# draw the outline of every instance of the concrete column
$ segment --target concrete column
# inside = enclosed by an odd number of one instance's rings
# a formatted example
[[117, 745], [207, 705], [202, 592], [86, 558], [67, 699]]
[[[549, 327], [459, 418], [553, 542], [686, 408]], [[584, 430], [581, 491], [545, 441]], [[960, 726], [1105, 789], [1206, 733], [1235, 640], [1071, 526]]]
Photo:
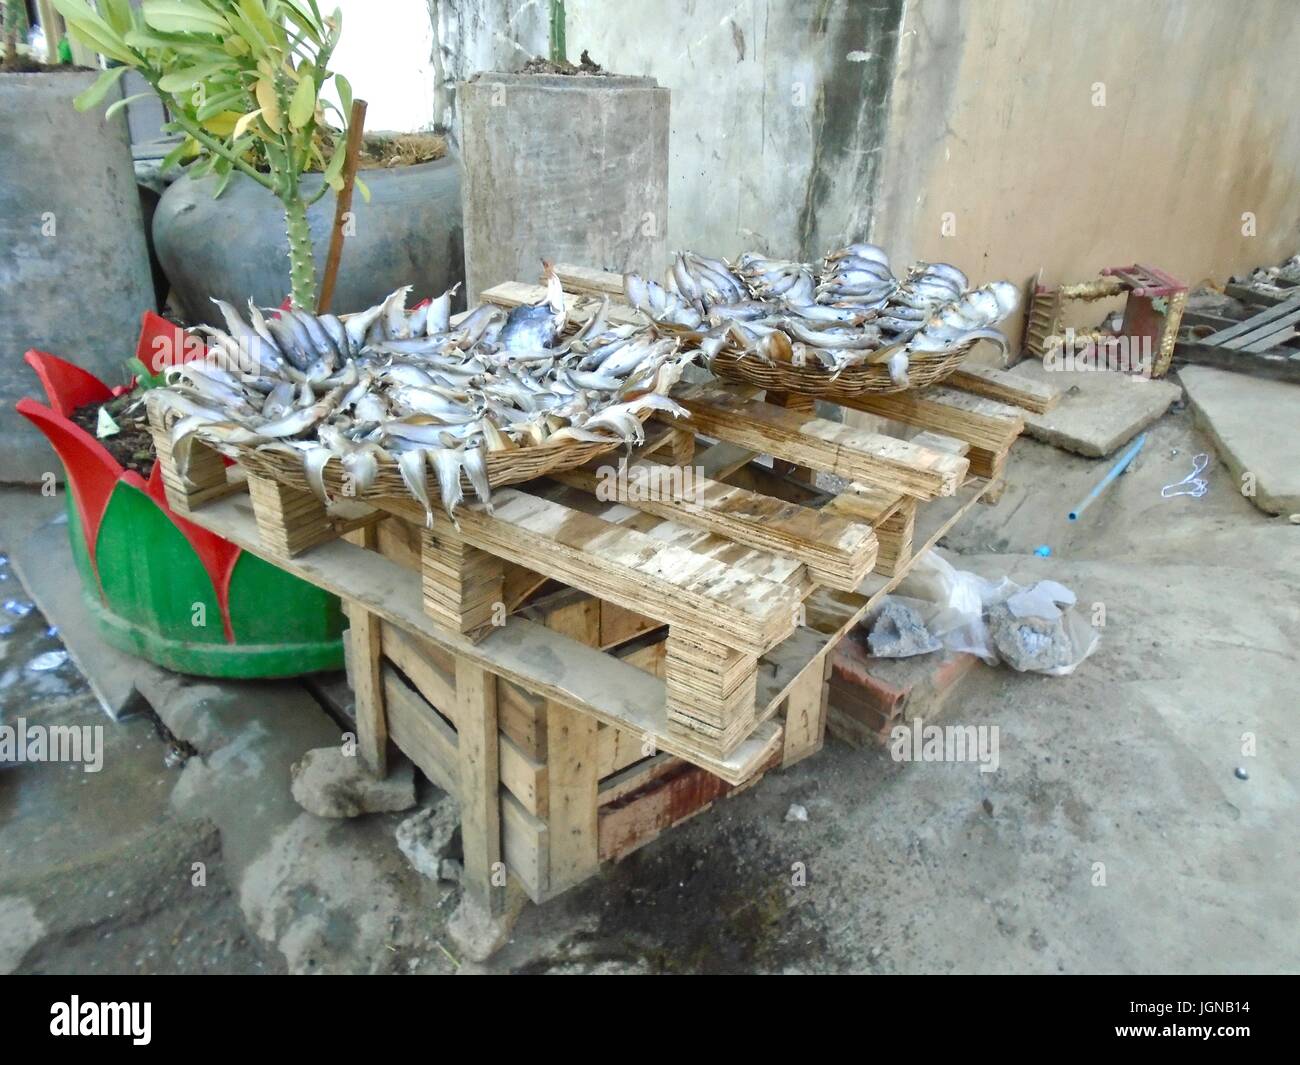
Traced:
[[504, 280], [536, 281], [543, 258], [617, 271], [661, 272], [667, 263], [669, 92], [652, 78], [571, 76], [485, 73], [459, 86], [466, 270], [469, 298]]

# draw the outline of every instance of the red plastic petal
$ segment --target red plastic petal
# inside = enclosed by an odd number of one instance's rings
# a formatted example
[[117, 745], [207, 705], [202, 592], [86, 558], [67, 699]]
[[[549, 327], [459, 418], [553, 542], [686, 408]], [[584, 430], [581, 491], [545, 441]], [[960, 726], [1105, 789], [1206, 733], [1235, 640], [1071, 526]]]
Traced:
[[141, 321], [141, 331], [135, 355], [151, 372], [156, 374], [167, 368], [203, 355], [206, 349], [201, 339], [195, 335], [187, 333], [183, 328], [151, 311], [144, 311]]
[[24, 359], [34, 371], [44, 387], [50, 406], [60, 415], [67, 418], [79, 407], [94, 402], [104, 402], [112, 398], [113, 393], [105, 384], [92, 374], [78, 366], [53, 355], [32, 349], [26, 352]]
[[64, 464], [87, 544], [91, 565], [96, 567], [95, 550], [100, 523], [116, 482], [123, 475], [123, 469], [99, 442], [78, 426], [54, 411], [28, 398], [18, 401], [15, 409], [43, 432]]

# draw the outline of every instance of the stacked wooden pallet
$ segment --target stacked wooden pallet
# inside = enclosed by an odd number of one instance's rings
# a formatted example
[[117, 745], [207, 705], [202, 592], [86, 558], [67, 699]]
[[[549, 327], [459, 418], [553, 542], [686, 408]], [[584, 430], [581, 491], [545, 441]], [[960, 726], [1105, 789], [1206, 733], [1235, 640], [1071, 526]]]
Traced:
[[[964, 391], [888, 409], [922, 432], [914, 437], [858, 428], [816, 415], [806, 400], [708, 383], [679, 388], [691, 424], [649, 425], [646, 444], [622, 468], [623, 476], [659, 474], [654, 492], [608, 498], [599, 489], [611, 471], [600, 464], [495, 492], [493, 513], [471, 504], [458, 512], [458, 528], [437, 514], [430, 530], [420, 504], [397, 496], [327, 508], [304, 492], [223, 467], [198, 444], [192, 468], [212, 475], [202, 485], [180, 479], [158, 433], [169, 499], [198, 523], [344, 599], [351, 621], [351, 662], [361, 751], [382, 772], [389, 739], [463, 804], [467, 885], [495, 912], [501, 906], [494, 863], [502, 862], [534, 900], [547, 899], [734, 788], [819, 750], [825, 732], [827, 652], [992, 485], [1021, 424], [994, 400]], [[511, 283], [483, 294], [505, 305], [535, 299], [537, 287]], [[597, 300], [575, 292], [568, 297], [575, 321], [592, 312]], [[832, 493], [816, 486], [816, 474], [836, 475], [848, 486]], [[972, 455], [981, 448], [984, 476], [971, 476]], [[607, 287], [617, 280], [587, 271], [586, 282]]]

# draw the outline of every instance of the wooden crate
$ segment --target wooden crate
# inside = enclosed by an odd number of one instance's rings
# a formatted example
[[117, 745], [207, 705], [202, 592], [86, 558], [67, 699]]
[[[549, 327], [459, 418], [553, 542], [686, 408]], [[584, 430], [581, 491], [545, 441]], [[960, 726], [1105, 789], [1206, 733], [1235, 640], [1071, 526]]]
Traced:
[[[286, 485], [265, 484], [196, 453], [198, 485], [179, 478], [160, 427], [155, 427], [169, 500], [197, 523], [343, 599], [351, 621], [350, 662], [361, 754], [376, 772], [385, 772], [390, 741], [462, 804], [468, 894], [495, 915], [504, 912], [504, 881], [512, 877], [534, 901], [550, 898], [727, 793], [819, 750], [825, 734], [828, 651], [969, 508], [996, 486], [1022, 421], [1019, 409], [971, 392], [947, 388], [883, 406], [864, 399], [860, 408], [917, 429], [911, 439], [820, 418], [804, 397], [767, 395], [748, 388], [693, 385], [678, 390], [692, 423], [650, 426], [646, 444], [626, 463], [625, 474], [690, 468], [690, 488], [615, 502], [598, 498], [600, 464], [494, 493], [494, 513], [470, 505], [458, 512], [458, 527], [436, 514], [431, 529], [413, 499], [391, 498], [327, 507]], [[536, 287], [513, 285], [490, 290], [484, 297], [505, 303], [535, 298]], [[815, 473], [835, 474], [849, 485], [836, 495], [817, 488]], [[592, 296], [570, 295], [573, 319], [592, 313]]]

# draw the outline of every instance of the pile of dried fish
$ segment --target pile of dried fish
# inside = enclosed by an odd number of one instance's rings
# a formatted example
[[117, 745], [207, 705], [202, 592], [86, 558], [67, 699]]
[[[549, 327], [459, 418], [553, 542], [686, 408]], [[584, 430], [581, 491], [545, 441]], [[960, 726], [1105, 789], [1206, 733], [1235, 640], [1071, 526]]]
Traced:
[[566, 316], [560, 282], [548, 265], [545, 301], [507, 311], [490, 305], [478, 306], [453, 325], [449, 314], [454, 289], [410, 311], [404, 306], [410, 287], [399, 289], [378, 305], [345, 318], [293, 310], [271, 314], [249, 304], [247, 320], [232, 305], [216, 300], [227, 329], [202, 328], [210, 337], [207, 357], [171, 368], [160, 399], [175, 419], [170, 431], [173, 454], [184, 473], [191, 444], [196, 438], [233, 454], [237, 448], [276, 449], [300, 456], [306, 480], [322, 501], [327, 497], [323, 473], [330, 462], [340, 463], [355, 495], [372, 488], [382, 463], [395, 462], [407, 488], [433, 518], [427, 470], [434, 470], [442, 505], [451, 517], [462, 502], [462, 470], [481, 502], [491, 507], [486, 459], [490, 453], [564, 441], [640, 443], [644, 438], [640, 414], [652, 409], [680, 416], [686, 412], [666, 396], [693, 354], [679, 352], [679, 341], [646, 328], [608, 325], [607, 303], [573, 336], [563, 337]]
[[910, 355], [951, 351], [977, 339], [990, 339], [1006, 349], [1006, 338], [993, 327], [1017, 307], [1018, 291], [1009, 282], [999, 281], [970, 290], [967, 276], [950, 264], [917, 262], [900, 281], [892, 272], [887, 254], [875, 244], [855, 243], [829, 253], [820, 266], [745, 253], [734, 264], [688, 252], [677, 254], [663, 286], [632, 273], [624, 277], [624, 291], [630, 303], [659, 325], [690, 333], [710, 359], [726, 346], [765, 361], [820, 366], [837, 375], [852, 366], [885, 362], [895, 383], [906, 387]]

